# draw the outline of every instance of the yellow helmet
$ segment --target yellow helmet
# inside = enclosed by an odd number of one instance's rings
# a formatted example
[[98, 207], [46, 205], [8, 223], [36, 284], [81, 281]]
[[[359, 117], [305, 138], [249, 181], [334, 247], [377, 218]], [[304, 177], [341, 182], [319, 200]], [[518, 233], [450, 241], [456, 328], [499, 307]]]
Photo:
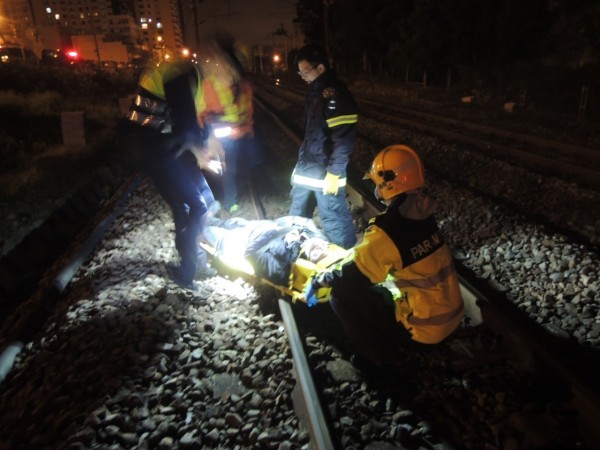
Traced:
[[414, 150], [407, 146], [403, 145], [393, 145], [387, 147], [378, 153], [374, 159], [370, 168], [365, 175], [364, 179], [370, 178], [375, 183], [377, 193], [381, 199], [387, 200], [398, 195], [425, 186], [424, 173], [422, 163], [419, 157]]

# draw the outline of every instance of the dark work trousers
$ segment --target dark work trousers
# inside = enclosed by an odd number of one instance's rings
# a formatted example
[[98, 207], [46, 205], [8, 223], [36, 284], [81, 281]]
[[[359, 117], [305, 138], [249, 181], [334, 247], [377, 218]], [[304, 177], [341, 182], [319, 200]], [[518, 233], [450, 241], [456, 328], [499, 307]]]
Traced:
[[241, 149], [240, 140], [225, 139], [222, 143], [225, 156], [225, 170], [222, 177], [223, 189], [223, 206], [228, 212], [232, 206], [238, 202], [238, 166], [240, 158], [240, 153]]
[[325, 195], [320, 191], [314, 191], [304, 187], [298, 186], [293, 186], [290, 194], [291, 200], [291, 206], [289, 211], [289, 215], [309, 218], [313, 218], [314, 203], [316, 199], [320, 221], [325, 235], [329, 241], [339, 246], [347, 249], [352, 247], [356, 244], [357, 240], [351, 214], [346, 199], [346, 192], [344, 188], [339, 189], [337, 195]]
[[399, 353], [397, 349], [403, 346], [414, 347], [420, 345], [412, 340], [409, 332], [395, 318], [394, 302], [392, 294], [386, 289], [380, 286], [372, 286], [359, 289], [354, 288], [345, 292], [333, 292], [330, 301], [331, 308], [342, 324], [349, 340], [359, 354], [377, 364], [383, 363], [398, 362]]
[[166, 151], [161, 153], [154, 152], [142, 160], [142, 167], [151, 178], [159, 192], [171, 208], [175, 227], [175, 245], [180, 257], [179, 277], [185, 281], [191, 281], [194, 277], [200, 263], [202, 268], [206, 266], [207, 260], [206, 253], [198, 246], [198, 239], [206, 224], [207, 202], [214, 202], [214, 197], [192, 153], [187, 151], [178, 158], [174, 158], [173, 153]]

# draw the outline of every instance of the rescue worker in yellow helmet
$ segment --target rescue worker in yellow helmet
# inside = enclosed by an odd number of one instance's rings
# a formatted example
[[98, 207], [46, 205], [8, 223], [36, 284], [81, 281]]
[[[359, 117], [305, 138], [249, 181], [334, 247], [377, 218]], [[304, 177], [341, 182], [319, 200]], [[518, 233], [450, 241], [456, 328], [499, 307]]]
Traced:
[[206, 222], [208, 209], [216, 201], [199, 167], [209, 155], [205, 147], [207, 133], [198, 121], [197, 112], [203, 103], [202, 79], [195, 64], [183, 58], [177, 58], [170, 61], [164, 61], [147, 69], [140, 77], [137, 94], [125, 119], [131, 134], [138, 147], [137, 151], [141, 168], [150, 176], [159, 192], [171, 208], [175, 225], [175, 243], [181, 263], [166, 265], [169, 276], [179, 285], [186, 288], [194, 288], [194, 278], [213, 276], [217, 272], [208, 265], [206, 253], [197, 249], [197, 240]]
[[[375, 183], [377, 197], [387, 205], [386, 211], [371, 219], [362, 242], [355, 247], [352, 256], [335, 269], [317, 274], [306, 290], [305, 297], [309, 305], [317, 289], [327, 286], [332, 289], [330, 305], [342, 324], [357, 353], [350, 360], [367, 371], [383, 364], [397, 364], [399, 355], [397, 349], [404, 344], [437, 344], [449, 336], [460, 325], [463, 315], [463, 304], [452, 256], [440, 232], [433, 214], [435, 207], [434, 201], [423, 192], [425, 181], [422, 163], [415, 151], [405, 145], [392, 145], [381, 151], [375, 158], [370, 169], [365, 176]], [[394, 297], [389, 289], [376, 285], [385, 281], [390, 276], [400, 293]]]
[[222, 192], [222, 202], [225, 209], [231, 213], [235, 213], [238, 208], [238, 169], [241, 153], [254, 135], [253, 110], [253, 90], [249, 81], [243, 77], [244, 69], [236, 54], [234, 46], [235, 42], [232, 36], [222, 34], [215, 37], [205, 45], [204, 56], [202, 64], [204, 99], [204, 104], [200, 114], [201, 120], [210, 125], [214, 136], [220, 141], [224, 152], [225, 160], [222, 177], [218, 178], [210, 177], [209, 181], [213, 186], [217, 185]]

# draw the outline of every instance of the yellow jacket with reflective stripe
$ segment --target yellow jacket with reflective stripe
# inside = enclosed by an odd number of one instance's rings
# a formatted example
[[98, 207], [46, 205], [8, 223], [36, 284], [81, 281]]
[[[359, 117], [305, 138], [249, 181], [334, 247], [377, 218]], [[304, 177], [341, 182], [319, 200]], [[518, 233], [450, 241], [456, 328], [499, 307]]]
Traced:
[[195, 111], [189, 111], [183, 114], [197, 114], [205, 105], [201, 83], [202, 79], [195, 65], [188, 60], [178, 60], [176, 61], [164, 62], [145, 70], [140, 77], [138, 84], [138, 91], [135, 97], [131, 108], [126, 118], [139, 125], [165, 132], [170, 132], [172, 127], [170, 111], [174, 107], [185, 108], [181, 105], [168, 105], [165, 90], [165, 84], [174, 79], [181, 76], [189, 76], [189, 83], [190, 93], [193, 97], [193, 104]]
[[372, 219], [361, 243], [355, 247], [352, 263], [374, 284], [384, 282], [390, 274], [401, 293], [395, 300], [395, 310], [396, 320], [402, 323], [410, 332], [414, 340], [423, 343], [433, 344], [442, 341], [458, 327], [463, 317], [463, 304], [457, 276], [450, 251], [445, 243], [432, 214], [433, 205], [429, 198], [423, 195], [410, 194], [402, 205], [393, 204], [383, 213]]

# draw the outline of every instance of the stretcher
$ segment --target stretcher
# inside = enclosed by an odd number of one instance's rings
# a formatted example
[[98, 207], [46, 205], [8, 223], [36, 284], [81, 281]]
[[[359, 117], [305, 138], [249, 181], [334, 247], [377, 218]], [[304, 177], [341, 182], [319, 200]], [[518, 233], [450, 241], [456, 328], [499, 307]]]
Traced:
[[[248, 276], [262, 284], [267, 285], [277, 290], [284, 296], [289, 298], [294, 303], [298, 301], [306, 302], [304, 295], [305, 289], [316, 273], [334, 268], [351, 255], [351, 250], [347, 250], [334, 244], [328, 244], [328, 248], [327, 255], [322, 259], [316, 263], [310, 261], [302, 257], [298, 257], [291, 265], [288, 286], [277, 284], [266, 278], [257, 276], [253, 266], [243, 255], [229, 255], [219, 254], [217, 249], [205, 243], [200, 243], [201, 247], [215, 260], [233, 270]], [[317, 299], [320, 304], [329, 301], [331, 288], [322, 288], [317, 291]]]

